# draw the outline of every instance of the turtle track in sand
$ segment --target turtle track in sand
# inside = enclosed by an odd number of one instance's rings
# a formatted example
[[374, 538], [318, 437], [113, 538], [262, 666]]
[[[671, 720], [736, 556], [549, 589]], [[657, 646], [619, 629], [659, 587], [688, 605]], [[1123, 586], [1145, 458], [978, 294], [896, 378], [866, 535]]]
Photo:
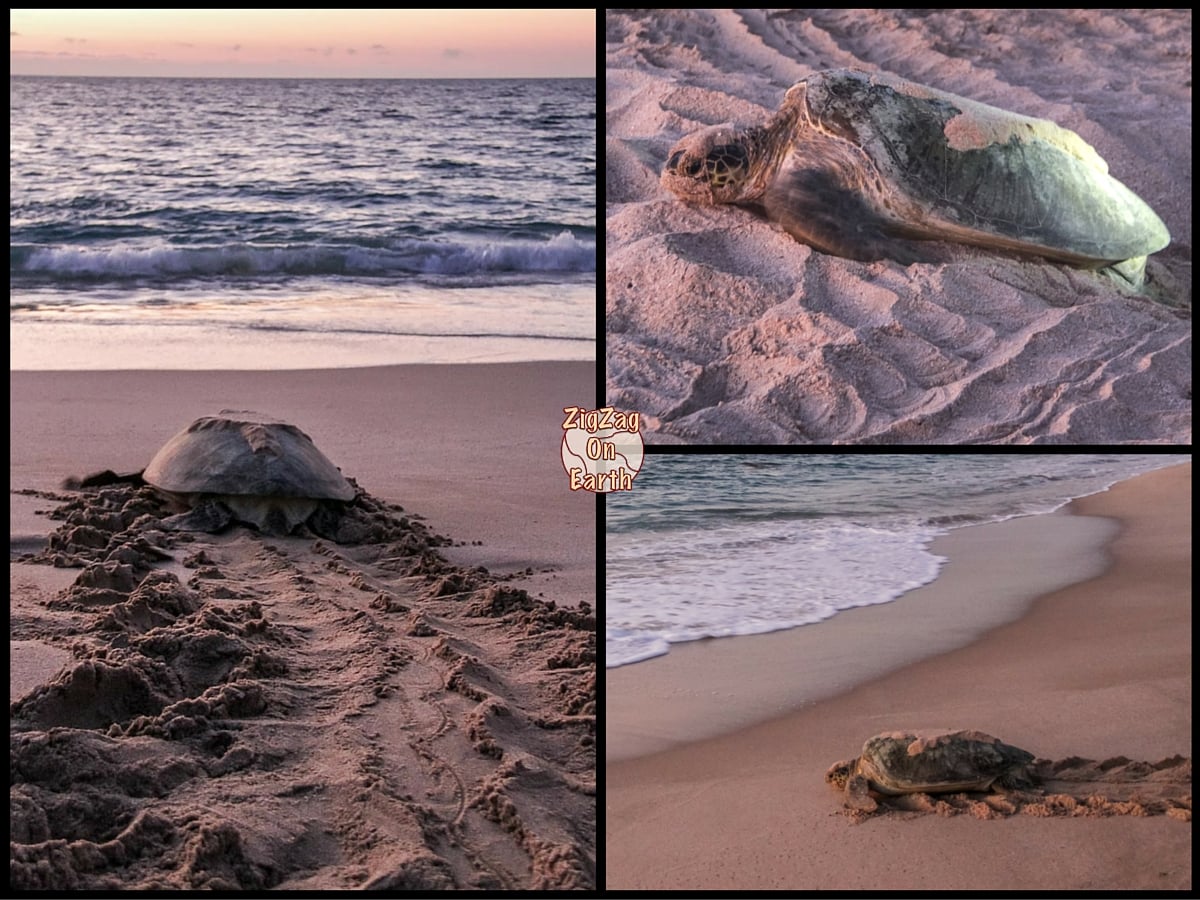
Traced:
[[345, 546], [299, 538], [265, 538], [243, 527], [221, 536], [168, 534], [155, 528], [156, 508], [147, 491], [116, 487], [69, 500], [41, 561], [83, 568], [73, 585], [26, 611], [16, 624], [73, 655], [59, 674], [11, 704], [12, 884], [29, 889], [201, 888], [584, 889], [595, 887], [595, 618], [588, 607], [558, 608], [478, 569], [455, 568], [436, 552], [443, 540], [397, 511], [370, 505], [366, 540]]
[[924, 793], [890, 796], [875, 795], [880, 808], [873, 812], [846, 809], [839, 812], [857, 824], [880, 815], [908, 817], [931, 814], [947, 817], [968, 815], [981, 819], [993, 819], [1019, 815], [1038, 817], [1105, 817], [1117, 815], [1147, 816], [1164, 815], [1185, 822], [1191, 822], [1191, 758], [1173, 756], [1154, 763], [1130, 760], [1120, 756], [1101, 761], [1072, 757], [1055, 761], [1038, 759], [1032, 766], [1040, 784], [1038, 790], [1016, 790], [993, 793], [964, 792], [932, 795]]

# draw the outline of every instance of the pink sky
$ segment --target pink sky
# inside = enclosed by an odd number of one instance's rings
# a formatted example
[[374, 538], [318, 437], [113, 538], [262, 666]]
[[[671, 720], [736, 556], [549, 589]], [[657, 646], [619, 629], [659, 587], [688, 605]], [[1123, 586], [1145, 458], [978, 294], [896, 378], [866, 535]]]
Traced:
[[596, 10], [10, 10], [10, 62], [12, 74], [265, 77], [595, 77]]

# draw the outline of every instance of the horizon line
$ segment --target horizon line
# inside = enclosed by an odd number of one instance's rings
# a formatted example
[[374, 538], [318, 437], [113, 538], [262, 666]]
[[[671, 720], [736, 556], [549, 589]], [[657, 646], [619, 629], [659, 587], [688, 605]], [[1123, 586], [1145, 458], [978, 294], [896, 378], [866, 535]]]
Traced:
[[88, 78], [99, 79], [112, 78], [135, 79], [182, 79], [191, 78], [235, 80], [502, 80], [595, 80], [597, 76], [571, 75], [509, 75], [495, 76], [479, 75], [465, 76], [443, 75], [405, 75], [387, 76], [337, 75], [113, 75], [26, 73], [10, 72], [10, 78]]

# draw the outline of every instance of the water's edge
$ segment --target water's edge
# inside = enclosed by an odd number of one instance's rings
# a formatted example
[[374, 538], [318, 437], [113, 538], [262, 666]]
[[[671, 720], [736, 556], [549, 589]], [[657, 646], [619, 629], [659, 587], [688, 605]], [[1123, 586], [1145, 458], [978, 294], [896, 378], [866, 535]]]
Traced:
[[1069, 507], [1054, 512], [961, 528], [934, 539], [929, 551], [947, 559], [936, 579], [887, 603], [844, 610], [821, 623], [765, 634], [673, 644], [670, 654], [606, 671], [607, 762], [625, 759], [733, 731], [849, 690], [898, 668], [968, 645], [984, 633], [1023, 616], [1039, 597], [1102, 574], [1109, 563], [1106, 549], [1120, 529], [1116, 520], [1071, 514]]

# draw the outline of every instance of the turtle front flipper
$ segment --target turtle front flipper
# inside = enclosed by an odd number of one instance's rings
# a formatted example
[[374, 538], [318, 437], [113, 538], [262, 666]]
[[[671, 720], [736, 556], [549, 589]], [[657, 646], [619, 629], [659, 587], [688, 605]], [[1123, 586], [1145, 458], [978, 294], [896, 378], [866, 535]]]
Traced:
[[840, 761], [829, 768], [824, 779], [833, 786], [843, 791], [845, 808], [871, 812], [877, 810], [878, 803], [870, 796], [868, 779], [858, 772], [859, 758]]
[[839, 167], [821, 165], [810, 167], [793, 164], [785, 168], [765, 192], [762, 204], [768, 219], [777, 223], [799, 241], [823, 252], [846, 258], [867, 261], [890, 259], [907, 265], [923, 258], [911, 242], [898, 238], [895, 225], [880, 215], [863, 196], [861, 187], [852, 182], [853, 174], [840, 172]]
[[860, 774], [854, 774], [847, 780], [844, 803], [847, 808], [867, 812], [872, 812], [878, 810], [878, 802], [870, 796], [868, 779]]

